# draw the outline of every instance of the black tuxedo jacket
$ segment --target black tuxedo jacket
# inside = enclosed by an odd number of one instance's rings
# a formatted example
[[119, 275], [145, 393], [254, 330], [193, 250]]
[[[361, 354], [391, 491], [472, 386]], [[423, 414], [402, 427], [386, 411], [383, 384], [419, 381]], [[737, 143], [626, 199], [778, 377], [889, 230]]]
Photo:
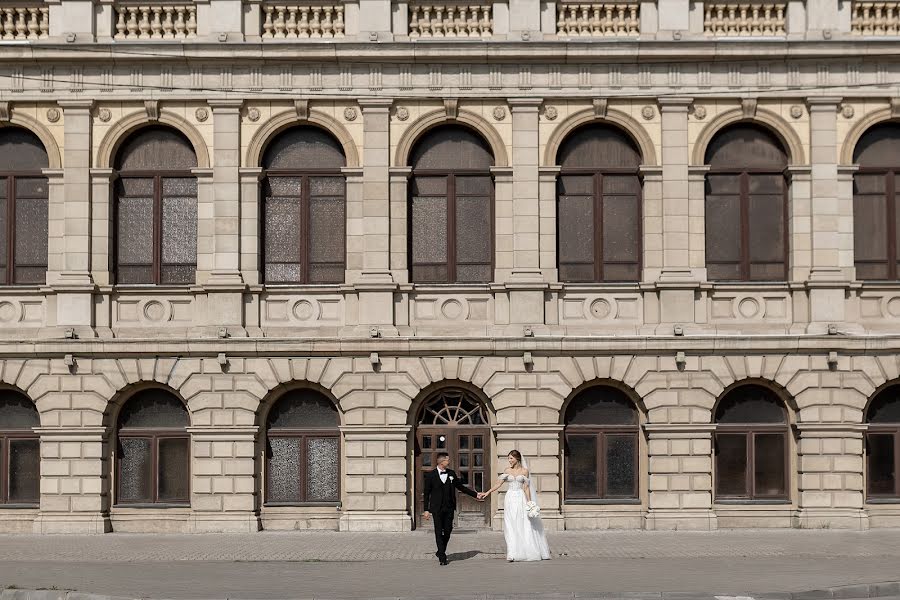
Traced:
[[424, 475], [424, 510], [432, 513], [445, 512], [453, 512], [456, 508], [456, 491], [458, 490], [472, 497], [477, 497], [477, 493], [464, 485], [452, 469], [447, 469], [447, 482], [443, 484], [437, 469], [433, 469]]

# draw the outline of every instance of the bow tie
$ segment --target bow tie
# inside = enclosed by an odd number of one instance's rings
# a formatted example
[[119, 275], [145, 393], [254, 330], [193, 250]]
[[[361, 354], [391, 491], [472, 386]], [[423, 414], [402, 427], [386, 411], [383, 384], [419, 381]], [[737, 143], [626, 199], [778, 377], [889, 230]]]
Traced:
[[438, 471], [439, 475], [444, 475], [448, 473], [448, 471]]

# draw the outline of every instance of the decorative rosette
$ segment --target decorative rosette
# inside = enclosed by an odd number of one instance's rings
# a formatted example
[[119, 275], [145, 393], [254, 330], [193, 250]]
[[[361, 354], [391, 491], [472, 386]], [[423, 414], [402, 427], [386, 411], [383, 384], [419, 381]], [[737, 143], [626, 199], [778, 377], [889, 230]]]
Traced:
[[530, 518], [534, 518], [540, 515], [540, 508], [533, 501], [529, 501], [525, 504], [527, 516]]

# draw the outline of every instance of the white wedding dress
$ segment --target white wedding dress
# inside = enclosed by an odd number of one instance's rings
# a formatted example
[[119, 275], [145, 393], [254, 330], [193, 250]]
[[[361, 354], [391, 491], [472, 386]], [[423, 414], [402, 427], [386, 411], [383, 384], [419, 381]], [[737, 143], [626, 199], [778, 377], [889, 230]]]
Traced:
[[536, 561], [550, 559], [550, 552], [540, 517], [529, 518], [525, 507], [526, 501], [523, 485], [526, 479], [523, 475], [515, 476], [507, 474], [501, 474], [500, 479], [508, 482], [508, 489], [505, 496], [504, 507], [504, 533], [507, 549], [507, 561]]

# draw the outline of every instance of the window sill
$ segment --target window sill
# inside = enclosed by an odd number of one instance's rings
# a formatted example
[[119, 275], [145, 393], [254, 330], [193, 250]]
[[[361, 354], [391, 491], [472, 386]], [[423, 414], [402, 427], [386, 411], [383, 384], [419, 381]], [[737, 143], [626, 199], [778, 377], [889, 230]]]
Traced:
[[714, 506], [789, 506], [793, 504], [791, 500], [787, 499], [718, 499], [714, 501]]
[[887, 505], [900, 504], [900, 497], [886, 497], [882, 498], [867, 498], [865, 502], [867, 504], [883, 505]]
[[7, 504], [0, 504], [0, 511], [9, 509], [10, 510], [29, 510], [39, 509], [39, 503], [32, 504], [16, 503], [11, 503]]
[[564, 502], [564, 506], [582, 506], [599, 505], [606, 506], [625, 505], [632, 506], [641, 504], [641, 499], [566, 499]]
[[113, 505], [113, 509], [119, 510], [124, 509], [191, 509], [190, 503], [128, 503], [126, 504], [117, 504]]
[[310, 502], [302, 503], [280, 502], [267, 502], [263, 504], [263, 508], [314, 508], [318, 507], [325, 508], [331, 507], [341, 511], [341, 502]]

